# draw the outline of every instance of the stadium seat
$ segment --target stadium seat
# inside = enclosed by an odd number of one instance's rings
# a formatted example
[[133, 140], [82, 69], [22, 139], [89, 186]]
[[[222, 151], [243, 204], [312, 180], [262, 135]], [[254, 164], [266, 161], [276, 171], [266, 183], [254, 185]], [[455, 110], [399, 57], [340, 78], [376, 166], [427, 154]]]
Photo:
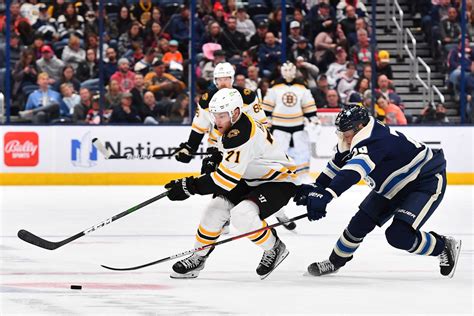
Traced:
[[256, 26], [261, 22], [268, 22], [268, 15], [266, 14], [257, 14], [252, 17], [252, 20]]
[[[294, 11], [295, 6], [293, 0], [286, 0], [286, 6], [287, 14], [292, 14]], [[281, 0], [271, 0], [272, 8], [274, 10], [280, 7], [281, 7]]]
[[184, 5], [184, 0], [160, 0], [158, 6], [163, 10], [163, 14], [168, 17], [178, 12], [178, 8], [182, 5]]
[[249, 0], [248, 3], [247, 9], [247, 13], [252, 17], [255, 15], [265, 14], [269, 14], [270, 13], [270, 9], [265, 1], [266, 0]]

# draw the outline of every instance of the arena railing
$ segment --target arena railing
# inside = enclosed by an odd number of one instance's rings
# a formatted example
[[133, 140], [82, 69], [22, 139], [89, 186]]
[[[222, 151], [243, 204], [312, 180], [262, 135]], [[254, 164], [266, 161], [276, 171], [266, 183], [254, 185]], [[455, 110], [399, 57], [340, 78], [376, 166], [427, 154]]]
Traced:
[[[439, 101], [442, 104], [446, 103], [445, 102], [445, 98], [444, 96], [440, 91], [435, 85], [432, 85], [432, 92], [436, 93], [437, 97], [438, 95]], [[432, 99], [434, 102], [434, 95], [433, 93]]]
[[421, 78], [419, 70], [418, 73], [417, 71], [416, 78], [418, 81], [423, 87], [423, 105], [432, 104], [432, 97], [433, 97], [431, 89], [431, 69], [422, 58], [418, 57], [417, 56], [417, 60], [425, 69], [427, 74], [427, 78], [426, 81]]
[[[416, 81], [416, 77], [415, 77], [418, 72], [417, 51], [417, 42], [411, 31], [407, 28], [404, 33], [404, 48], [409, 58], [409, 87], [410, 91], [416, 91], [417, 89]], [[410, 38], [412, 46], [412, 48], [410, 51], [408, 38]]]
[[402, 51], [403, 43], [403, 35], [404, 25], [403, 20], [404, 14], [398, 2], [398, 0], [393, 1], [392, 12], [392, 20], [396, 28], [397, 53], [397, 58], [400, 62], [403, 58], [403, 49]]

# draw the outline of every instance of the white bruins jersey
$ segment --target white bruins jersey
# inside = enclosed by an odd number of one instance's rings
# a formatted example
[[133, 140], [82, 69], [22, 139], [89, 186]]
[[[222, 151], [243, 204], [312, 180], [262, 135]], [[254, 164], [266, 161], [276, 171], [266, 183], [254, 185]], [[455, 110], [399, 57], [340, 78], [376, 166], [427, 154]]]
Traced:
[[226, 134], [218, 137], [218, 147], [223, 153], [223, 159], [216, 171], [211, 173], [210, 176], [214, 184], [227, 191], [231, 190], [238, 184], [240, 180], [244, 180], [249, 186], [255, 186], [267, 182], [288, 182], [295, 183], [297, 177], [294, 172], [296, 168], [294, 162], [279, 147], [274, 140], [271, 134], [264, 125], [256, 121], [247, 114], [243, 114]]
[[268, 90], [262, 103], [262, 106], [267, 115], [271, 116], [272, 126], [292, 127], [304, 125], [304, 116], [311, 117], [316, 115], [316, 108], [315, 101], [312, 96], [310, 90], [306, 88], [303, 84], [295, 83], [290, 84], [284, 83], [278, 83]]
[[[202, 96], [197, 105], [195, 115], [192, 124], [192, 130], [200, 134], [209, 133], [208, 141], [210, 146], [215, 146], [220, 133], [214, 127], [212, 118], [208, 108], [213, 95], [219, 90], [215, 88], [202, 95]], [[262, 109], [255, 93], [251, 90], [238, 87], [232, 87], [238, 90], [242, 97], [244, 103], [242, 108], [243, 112], [248, 114], [257, 121], [263, 124], [267, 124], [267, 119], [265, 113]]]

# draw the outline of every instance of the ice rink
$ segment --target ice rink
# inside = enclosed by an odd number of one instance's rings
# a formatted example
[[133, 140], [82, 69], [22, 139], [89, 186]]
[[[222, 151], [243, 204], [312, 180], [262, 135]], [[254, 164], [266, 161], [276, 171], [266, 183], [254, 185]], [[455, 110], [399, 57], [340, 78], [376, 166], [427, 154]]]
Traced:
[[[260, 280], [255, 271], [263, 252], [244, 238], [216, 248], [197, 280], [177, 280], [168, 278], [174, 260], [131, 272], [116, 272], [103, 269], [100, 264], [122, 267], [149, 262], [194, 248], [194, 236], [201, 213], [210, 197], [194, 196], [183, 202], [170, 202], [165, 198], [56, 250], [44, 250], [21, 241], [16, 235], [19, 229], [26, 229], [42, 237], [55, 241], [62, 240], [127, 209], [162, 192], [163, 188], [155, 186], [9, 186], [0, 188], [1, 225], [0, 260], [0, 315], [156, 315], [313, 314], [371, 314], [376, 315], [397, 314], [452, 315], [473, 315], [473, 206], [474, 186], [449, 186], [442, 204], [423, 228], [463, 239], [462, 250], [454, 279], [448, 279], [439, 275], [438, 258], [412, 255], [392, 248], [386, 242], [383, 229], [377, 229], [365, 239], [352, 261], [337, 274], [319, 278], [303, 276], [307, 266], [314, 261], [328, 258], [334, 244], [369, 189], [364, 186], [354, 187], [330, 205], [326, 219], [311, 223], [305, 219], [298, 221], [297, 234], [278, 229], [291, 254], [266, 280]], [[286, 213], [292, 217], [305, 212], [305, 208], [297, 207], [291, 201]], [[71, 284], [82, 285], [82, 290], [70, 290]], [[231, 234], [238, 233], [232, 227]]]

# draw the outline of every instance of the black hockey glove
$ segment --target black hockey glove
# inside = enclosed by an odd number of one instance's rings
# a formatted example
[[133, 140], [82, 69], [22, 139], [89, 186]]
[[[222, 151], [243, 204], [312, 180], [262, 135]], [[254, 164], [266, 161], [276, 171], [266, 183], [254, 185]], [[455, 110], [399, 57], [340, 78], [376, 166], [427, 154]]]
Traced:
[[311, 192], [315, 191], [318, 186], [314, 183], [310, 184], [303, 184], [299, 186], [298, 187], [295, 195], [293, 199], [293, 200], [296, 204], [297, 205], [307, 205], [308, 194]]
[[168, 189], [168, 198], [172, 201], [180, 201], [185, 200], [195, 193], [194, 183], [195, 179], [193, 176], [185, 178], [174, 180], [166, 184], [164, 188]]
[[180, 144], [179, 149], [176, 153], [175, 155], [175, 159], [183, 163], [188, 163], [193, 159], [193, 155], [192, 155], [194, 152], [191, 147], [188, 143], [185, 142]]
[[223, 156], [221, 152], [215, 147], [210, 147], [207, 149], [207, 153], [211, 156], [209, 156], [203, 159], [201, 169], [201, 174], [209, 174], [215, 171], [222, 160]]

